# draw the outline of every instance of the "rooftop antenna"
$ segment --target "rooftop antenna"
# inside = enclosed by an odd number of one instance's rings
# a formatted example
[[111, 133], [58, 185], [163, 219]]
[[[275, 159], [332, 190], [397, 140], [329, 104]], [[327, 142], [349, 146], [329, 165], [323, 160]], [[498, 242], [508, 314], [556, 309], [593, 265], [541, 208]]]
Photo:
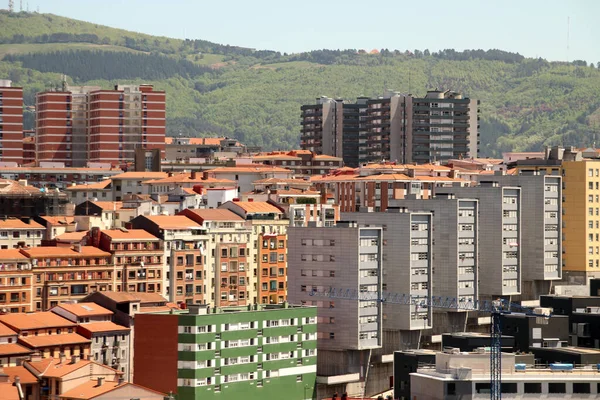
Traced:
[[567, 19], [567, 62], [569, 62], [569, 56], [570, 32], [570, 16], [568, 16]]
[[14, 12], [14, 0], [9, 0], [8, 3], [8, 8], [9, 12]]
[[20, 10], [22, 13], [23, 9], [23, 0], [20, 0]]

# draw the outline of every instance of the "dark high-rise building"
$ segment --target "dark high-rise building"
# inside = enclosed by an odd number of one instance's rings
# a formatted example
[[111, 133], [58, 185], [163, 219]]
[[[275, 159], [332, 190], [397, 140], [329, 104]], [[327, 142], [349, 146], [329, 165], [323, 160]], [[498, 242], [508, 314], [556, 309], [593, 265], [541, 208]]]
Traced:
[[354, 167], [367, 162], [394, 161], [401, 163], [428, 163], [436, 161], [444, 162], [450, 159], [476, 157], [479, 143], [478, 124], [479, 101], [466, 98], [457, 92], [433, 90], [427, 92], [426, 97], [420, 98], [395, 92], [387, 92], [380, 98], [358, 98], [356, 103], [347, 103], [342, 100], [323, 97], [317, 99], [317, 105], [302, 105], [302, 124], [301, 147], [317, 153], [342, 157], [346, 165]]

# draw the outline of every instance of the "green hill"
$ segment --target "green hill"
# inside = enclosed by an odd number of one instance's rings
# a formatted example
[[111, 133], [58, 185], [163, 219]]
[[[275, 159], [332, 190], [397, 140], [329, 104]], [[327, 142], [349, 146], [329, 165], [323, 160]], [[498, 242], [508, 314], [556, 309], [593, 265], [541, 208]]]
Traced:
[[[383, 49], [379, 54], [371, 55], [354, 50], [340, 51], [321, 50], [299, 54], [284, 54], [274, 51], [261, 51], [198, 40], [178, 40], [129, 32], [48, 14], [0, 12], [0, 77], [7, 77], [25, 88], [25, 103], [32, 106], [35, 92], [58, 84], [62, 73], [67, 74], [70, 83], [110, 86], [116, 83], [140, 82], [151, 83], [167, 92], [168, 134], [200, 136], [223, 135], [235, 137], [248, 144], [262, 146], [266, 149], [284, 149], [298, 147], [300, 107], [322, 95], [341, 97], [352, 100], [361, 95], [378, 96], [386, 88], [422, 95], [428, 89], [436, 87], [461, 91], [469, 97], [481, 99], [482, 156], [493, 156], [509, 150], [538, 150], [544, 145], [560, 144], [586, 146], [600, 140], [600, 70], [579, 61], [567, 64], [525, 58], [517, 54], [497, 50], [456, 52], [449, 50], [433, 53], [426, 51], [390, 51]], [[25, 116], [28, 124], [33, 120], [31, 115]]]

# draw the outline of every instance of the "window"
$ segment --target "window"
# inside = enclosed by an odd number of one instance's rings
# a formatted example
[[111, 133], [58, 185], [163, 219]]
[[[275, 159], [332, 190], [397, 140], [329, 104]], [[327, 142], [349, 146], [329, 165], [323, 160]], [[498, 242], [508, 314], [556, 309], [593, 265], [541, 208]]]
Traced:
[[329, 337], [331, 339], [335, 339], [335, 334], [334, 332], [330, 332]]
[[558, 382], [549, 382], [548, 385], [548, 393], [566, 393], [566, 383]]
[[501, 393], [516, 393], [518, 392], [517, 387], [517, 383], [501, 383]]
[[587, 394], [591, 393], [590, 383], [585, 382], [574, 382], [573, 385], [573, 393], [583, 394]]
[[456, 384], [454, 383], [447, 383], [446, 392], [447, 395], [456, 395]]
[[542, 393], [542, 384], [540, 383], [533, 383], [535, 382], [527, 383], [528, 382], [524, 383], [524, 393]]

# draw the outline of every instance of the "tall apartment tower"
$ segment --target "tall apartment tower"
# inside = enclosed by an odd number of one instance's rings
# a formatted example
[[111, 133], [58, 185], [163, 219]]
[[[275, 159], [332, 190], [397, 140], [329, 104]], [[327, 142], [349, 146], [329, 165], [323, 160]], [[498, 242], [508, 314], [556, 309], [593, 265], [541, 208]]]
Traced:
[[19, 87], [12, 87], [11, 80], [0, 80], [0, 161], [5, 162], [15, 162], [19, 164], [23, 163], [23, 89]]
[[[556, 281], [562, 278], [562, 208], [562, 177], [558, 175], [544, 175], [535, 173], [527, 175], [483, 175], [476, 178], [481, 182], [496, 182], [501, 186], [517, 186], [521, 188], [522, 196], [522, 243], [521, 247], [522, 255], [522, 300], [536, 300], [541, 295], [551, 292], [552, 281]], [[574, 219], [573, 215], [569, 214], [569, 224]], [[589, 211], [584, 208], [580, 211], [582, 215]], [[584, 240], [582, 248], [588, 244]], [[588, 250], [587, 254], [591, 254]]]
[[480, 298], [486, 300], [500, 296], [521, 295], [523, 237], [522, 224], [522, 191], [520, 187], [514, 186], [502, 186], [495, 182], [482, 182], [478, 187], [451, 187], [439, 188], [438, 195], [443, 193], [451, 194], [460, 199], [479, 199], [479, 273], [481, 278], [479, 284]]
[[151, 85], [117, 85], [114, 90], [104, 90], [98, 87], [80, 87], [66, 88], [62, 91], [50, 91], [38, 93], [36, 97], [36, 149], [38, 161], [62, 162], [71, 167], [82, 167], [91, 162], [100, 162], [118, 164], [134, 161], [136, 148], [159, 149], [164, 154], [165, 120], [165, 92], [154, 92]]
[[345, 103], [341, 100], [333, 100], [325, 97], [318, 100], [316, 105], [302, 105], [302, 126], [301, 147], [318, 153], [342, 157], [347, 166], [355, 167], [365, 162], [395, 161], [402, 163], [429, 163], [435, 161], [443, 162], [455, 158], [477, 157], [479, 142], [478, 123], [479, 101], [463, 97], [460, 93], [449, 91], [431, 90], [422, 98], [402, 94], [398, 92], [388, 91], [381, 97], [371, 99], [360, 97], [355, 104]]
[[103, 162], [120, 163], [134, 161], [136, 148], [152, 149], [159, 148], [163, 154], [165, 148], [166, 112], [166, 97], [164, 91], [154, 92], [152, 85], [117, 85], [114, 90], [99, 90], [90, 93], [88, 97], [89, 112], [88, 125], [89, 140], [88, 151], [88, 158], [90, 162]]

